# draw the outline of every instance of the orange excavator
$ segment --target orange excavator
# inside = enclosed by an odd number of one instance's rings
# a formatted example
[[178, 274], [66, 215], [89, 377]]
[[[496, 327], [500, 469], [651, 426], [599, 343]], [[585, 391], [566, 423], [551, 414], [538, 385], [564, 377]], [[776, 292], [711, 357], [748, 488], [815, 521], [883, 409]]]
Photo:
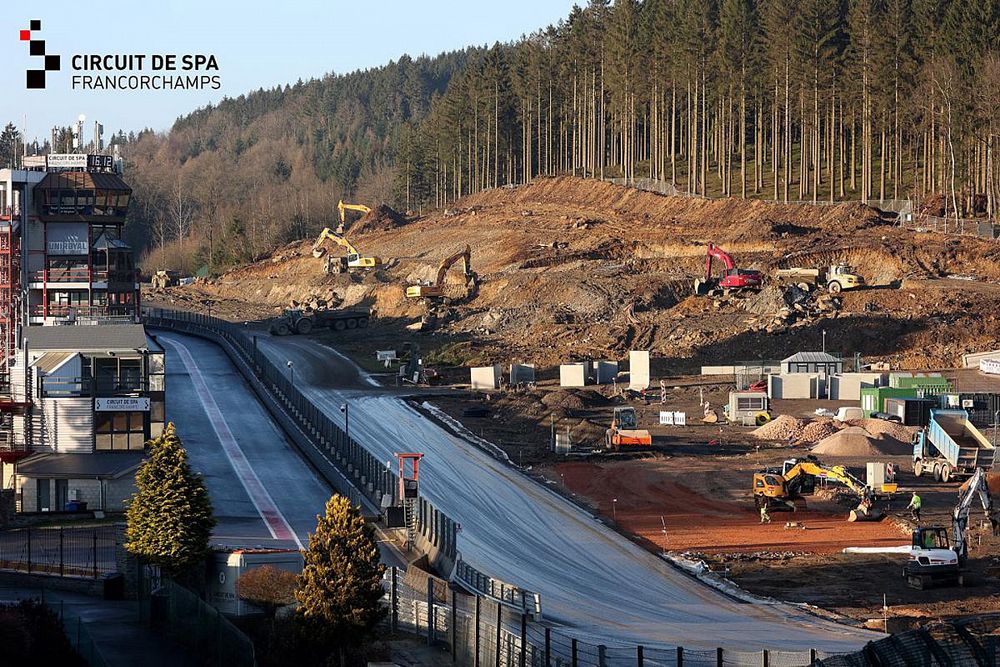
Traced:
[[[705, 277], [694, 279], [694, 290], [697, 295], [717, 295], [721, 293], [727, 294], [734, 291], [759, 290], [763, 282], [763, 275], [760, 271], [743, 269], [738, 268], [731, 255], [711, 241], [707, 246]], [[723, 264], [724, 270], [717, 276], [713, 275], [713, 260], [718, 260]]]
[[476, 286], [477, 277], [471, 268], [471, 247], [467, 245], [463, 249], [446, 258], [439, 264], [435, 282], [429, 285], [417, 284], [406, 287], [406, 297], [414, 299], [421, 298], [441, 298], [444, 294], [445, 279], [448, 271], [458, 260], [463, 260], [463, 273], [466, 283], [466, 294], [472, 294]]

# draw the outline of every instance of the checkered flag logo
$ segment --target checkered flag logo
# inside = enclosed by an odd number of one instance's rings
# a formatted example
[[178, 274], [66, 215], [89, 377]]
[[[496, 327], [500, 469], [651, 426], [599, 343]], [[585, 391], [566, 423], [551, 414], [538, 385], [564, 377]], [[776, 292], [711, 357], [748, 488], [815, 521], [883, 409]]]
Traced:
[[41, 32], [41, 20], [30, 20], [29, 29], [20, 31], [20, 40], [29, 42], [29, 55], [43, 58], [43, 69], [29, 69], [26, 73], [26, 85], [28, 89], [44, 89], [46, 85], [46, 73], [50, 71], [59, 71], [61, 67], [61, 59], [59, 55], [46, 55], [46, 43], [44, 39], [34, 39], [32, 33]]

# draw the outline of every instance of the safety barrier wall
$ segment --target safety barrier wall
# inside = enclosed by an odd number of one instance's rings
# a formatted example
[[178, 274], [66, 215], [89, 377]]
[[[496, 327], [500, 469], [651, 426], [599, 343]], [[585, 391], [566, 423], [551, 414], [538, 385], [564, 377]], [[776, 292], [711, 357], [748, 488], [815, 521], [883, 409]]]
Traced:
[[[291, 382], [290, 378], [258, 349], [254, 338], [244, 326], [197, 313], [148, 308], [143, 311], [145, 324], [152, 328], [168, 329], [205, 338], [221, 345], [275, 418], [279, 421], [303, 454], [332, 486], [370, 514], [380, 514], [384, 501], [395, 505], [399, 498], [398, 476], [349, 435]], [[417, 547], [427, 554], [433, 565], [449, 572], [457, 558], [457, 524], [425, 498], [420, 498], [417, 507]]]

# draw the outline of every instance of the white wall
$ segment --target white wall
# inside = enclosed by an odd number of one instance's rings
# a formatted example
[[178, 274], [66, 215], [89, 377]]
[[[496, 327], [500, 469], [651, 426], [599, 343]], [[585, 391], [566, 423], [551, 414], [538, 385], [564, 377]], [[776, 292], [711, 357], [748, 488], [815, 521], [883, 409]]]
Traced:
[[583, 387], [586, 385], [587, 371], [586, 364], [582, 363], [566, 364], [560, 365], [560, 387]]

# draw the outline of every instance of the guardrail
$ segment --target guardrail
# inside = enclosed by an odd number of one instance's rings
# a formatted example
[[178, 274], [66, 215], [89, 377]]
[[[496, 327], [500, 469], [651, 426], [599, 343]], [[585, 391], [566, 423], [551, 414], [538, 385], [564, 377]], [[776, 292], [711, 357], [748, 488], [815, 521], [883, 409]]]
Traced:
[[488, 597], [505, 605], [538, 621], [542, 619], [541, 598], [539, 593], [526, 590], [483, 573], [463, 561], [460, 555], [453, 574], [453, 578], [475, 593]]
[[[291, 381], [287, 373], [272, 362], [256, 345], [256, 338], [242, 325], [199, 314], [158, 309], [144, 309], [144, 320], [149, 327], [173, 330], [206, 338], [221, 345], [275, 418], [280, 422], [293, 441], [321, 475], [340, 493], [373, 514], [381, 514], [384, 500], [396, 504], [399, 500], [398, 476], [362, 445], [344, 432], [340, 425], [318, 407]], [[417, 528], [421, 547], [443, 557], [447, 568], [454, 564], [457, 556], [457, 523], [422, 497], [418, 505]]]

